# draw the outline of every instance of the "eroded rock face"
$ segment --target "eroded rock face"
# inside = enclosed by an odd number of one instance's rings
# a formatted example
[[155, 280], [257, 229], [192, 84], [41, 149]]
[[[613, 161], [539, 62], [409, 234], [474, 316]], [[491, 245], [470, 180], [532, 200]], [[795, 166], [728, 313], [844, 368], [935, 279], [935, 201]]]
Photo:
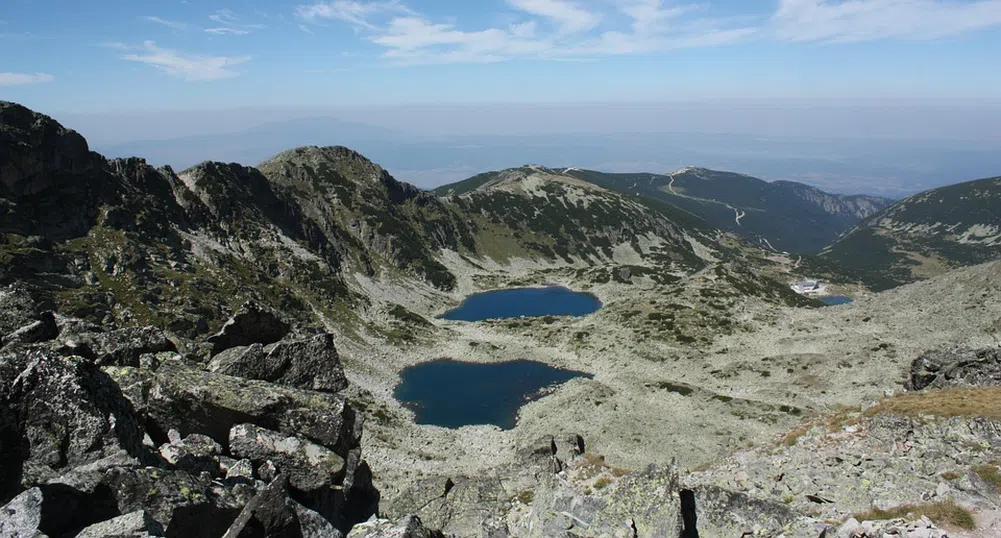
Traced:
[[9, 193], [15, 197], [39, 193], [52, 186], [65, 174], [83, 174], [94, 168], [95, 159], [89, 150], [86, 140], [76, 132], [65, 128], [55, 121], [14, 103], [0, 101], [0, 186], [5, 194]]
[[228, 444], [230, 428], [235, 424], [248, 423], [292, 435], [298, 435], [343, 454], [358, 445], [361, 434], [361, 422], [342, 396], [294, 389], [261, 381], [250, 380], [203, 371], [181, 361], [166, 361], [150, 376], [135, 368], [112, 368], [107, 371], [123, 385], [139, 410], [145, 415], [153, 437], [166, 442], [166, 431], [177, 429], [183, 437], [194, 432], [209, 436], [225, 448]]
[[910, 376], [907, 385], [908, 390], [920, 390], [926, 388], [942, 388], [954, 386], [1001, 386], [1001, 348], [973, 349], [962, 348], [951, 350], [939, 350], [927, 352], [912, 363]]
[[239, 346], [246, 346], [257, 343], [262, 344], [270, 344], [279, 340], [286, 336], [289, 331], [289, 325], [280, 319], [273, 313], [252, 302], [247, 302], [241, 308], [223, 327], [217, 334], [209, 338], [208, 342], [212, 344], [212, 356], [216, 355], [225, 350]]
[[279, 476], [246, 505], [240, 514], [222, 538], [256, 538], [260, 537], [279, 538], [302, 538], [303, 534], [295, 504], [288, 495], [286, 488], [286, 480], [284, 476]]
[[339, 392], [347, 387], [348, 383], [331, 335], [325, 333], [304, 339], [287, 339], [265, 347], [260, 344], [229, 349], [216, 356], [209, 364], [208, 369], [223, 374], [249, 379], [262, 380], [302, 389], [333, 393]]
[[113, 380], [89, 361], [78, 357], [62, 357], [46, 351], [36, 350], [0, 358], [0, 404], [3, 410], [0, 455], [4, 460], [2, 476], [3, 498], [8, 498], [21, 482], [28, 484], [40, 483], [57, 476], [65, 469], [84, 465], [114, 454], [124, 452], [143, 461], [151, 461], [153, 455], [142, 443], [143, 433], [139, 418], [132, 405]]
[[233, 427], [230, 432], [229, 439], [230, 452], [237, 457], [249, 459], [257, 465], [263, 465], [269, 461], [284, 471], [292, 487], [305, 491], [312, 491], [331, 487], [341, 482], [345, 466], [345, 459], [332, 451], [317, 444], [250, 424], [241, 424]]
[[349, 534], [349, 538], [445, 538], [444, 533], [426, 528], [418, 516], [408, 516], [397, 522], [382, 520], [360, 524]]
[[177, 351], [175, 344], [160, 329], [152, 327], [137, 327], [120, 329], [104, 332], [74, 334], [66, 336], [63, 346], [65, 352], [79, 355], [94, 360], [99, 366], [139, 366], [142, 355]]
[[160, 537], [165, 535], [162, 526], [148, 515], [145, 511], [140, 510], [89, 526], [79, 533], [76, 538], [101, 538], [114, 537], [145, 538]]

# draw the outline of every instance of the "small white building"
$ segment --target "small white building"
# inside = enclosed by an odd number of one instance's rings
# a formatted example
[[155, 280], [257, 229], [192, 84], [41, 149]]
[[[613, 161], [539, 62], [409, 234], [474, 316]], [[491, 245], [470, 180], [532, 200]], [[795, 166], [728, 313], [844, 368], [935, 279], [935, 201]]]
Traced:
[[798, 293], [805, 294], [813, 293], [819, 291], [821, 287], [821, 282], [818, 280], [807, 279], [809, 280], [803, 280], [798, 282], [792, 286], [793, 290]]

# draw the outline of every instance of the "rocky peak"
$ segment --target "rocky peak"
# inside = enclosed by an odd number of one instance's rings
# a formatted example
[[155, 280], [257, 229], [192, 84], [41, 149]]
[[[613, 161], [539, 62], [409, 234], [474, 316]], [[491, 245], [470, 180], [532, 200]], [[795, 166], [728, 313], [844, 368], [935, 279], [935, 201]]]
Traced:
[[811, 186], [795, 182], [779, 180], [772, 184], [789, 189], [796, 196], [819, 207], [827, 213], [833, 215], [846, 216], [858, 219], [865, 219], [877, 213], [891, 204], [892, 200], [882, 197], [863, 195], [847, 195], [831, 194]]
[[74, 131], [67, 129], [53, 119], [11, 102], [0, 101], [0, 188], [16, 197], [38, 193], [52, 186], [59, 176], [84, 174], [94, 168], [98, 160], [89, 150], [86, 140]]
[[281, 152], [259, 164], [257, 168], [273, 170], [280, 169], [287, 172], [290, 167], [308, 166], [315, 169], [335, 171], [341, 178], [348, 178], [358, 181], [376, 183], [389, 174], [381, 167], [359, 153], [343, 146], [305, 146]]

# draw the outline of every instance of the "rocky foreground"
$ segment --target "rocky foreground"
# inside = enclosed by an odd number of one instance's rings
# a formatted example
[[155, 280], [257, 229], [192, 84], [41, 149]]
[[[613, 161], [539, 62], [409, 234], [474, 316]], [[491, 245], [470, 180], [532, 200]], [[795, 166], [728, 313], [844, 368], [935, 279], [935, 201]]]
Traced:
[[23, 287], [13, 286], [0, 292], [0, 402], [2, 406], [0, 536], [195, 536], [420, 537], [431, 536], [616, 537], [675, 536], [697, 527], [702, 536], [900, 536], [904, 537], [997, 536], [1001, 489], [1001, 351], [994, 349], [931, 353], [914, 362], [910, 385], [916, 392], [894, 397], [864, 411], [846, 411], [787, 434], [773, 446], [745, 451], [693, 473], [668, 462], [633, 473], [606, 463], [580, 436], [544, 437], [519, 452], [515, 461], [476, 475], [430, 475], [399, 487], [405, 492], [382, 502], [362, 453], [362, 420], [346, 396], [348, 384], [330, 334], [300, 331], [270, 311], [248, 303], [215, 335], [203, 342], [169, 339], [155, 327], [109, 330], [44, 310]]

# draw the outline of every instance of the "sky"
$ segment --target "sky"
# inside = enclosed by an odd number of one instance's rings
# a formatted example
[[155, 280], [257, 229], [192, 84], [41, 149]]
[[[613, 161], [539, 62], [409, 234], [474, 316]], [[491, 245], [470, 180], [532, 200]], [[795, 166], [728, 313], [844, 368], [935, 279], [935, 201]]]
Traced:
[[1, 0], [0, 5], [0, 99], [14, 100], [50, 114], [212, 110], [258, 107], [378, 107], [420, 104], [651, 102], [709, 100], [920, 99], [952, 103], [1001, 102], [1001, 0], [354, 0], [221, 2], [213, 0]]

